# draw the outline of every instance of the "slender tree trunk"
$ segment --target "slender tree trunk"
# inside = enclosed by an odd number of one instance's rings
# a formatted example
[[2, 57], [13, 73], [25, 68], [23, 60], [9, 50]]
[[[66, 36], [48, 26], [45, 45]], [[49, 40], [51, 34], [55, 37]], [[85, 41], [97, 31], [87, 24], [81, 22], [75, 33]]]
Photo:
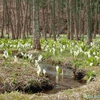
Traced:
[[45, 35], [46, 40], [47, 38], [47, 33], [49, 33], [49, 16], [48, 18], [49, 14], [48, 3], [50, 2], [47, 2], [46, 6], [47, 4], [46, 11], [46, 16], [45, 20], [46, 18], [45, 27], [46, 32]]
[[58, 21], [57, 19], [58, 25], [58, 37], [62, 31], [61, 26], [61, 0], [58, 0], [57, 5], [58, 3]]
[[16, 39], [20, 38], [19, 37], [19, 34], [22, 34], [20, 32], [21, 28], [20, 30], [21, 27], [20, 22], [20, 14], [21, 2], [20, 0], [16, 0], [16, 7], [17, 19], [17, 23], [16, 27], [17, 25], [16, 32], [17, 30], [16, 35]]
[[98, 27], [97, 29], [98, 21], [98, 1], [97, 1], [95, 6], [97, 6], [93, 9], [95, 9], [94, 12], [95, 12], [94, 19], [95, 19], [94, 26], [94, 33], [93, 31], [94, 35], [93, 37], [96, 38], [97, 31]]
[[92, 40], [91, 27], [91, 0], [87, 0], [86, 2], [86, 6], [87, 12], [86, 10], [87, 14], [87, 44], [90, 44]]
[[82, 30], [82, 9], [81, 11], [82, 7], [82, 1], [80, 1], [79, 4], [79, 17], [78, 15], [79, 19], [79, 37], [81, 40], [82, 33], [83, 35]]
[[74, 15], [73, 13], [74, 17], [74, 31], [75, 29], [76, 40], [79, 40], [78, 33], [79, 35], [79, 30], [78, 26], [79, 28], [78, 15], [78, 11], [80, 10], [77, 9], [78, 7], [77, 8], [78, 4], [77, 0], [73, 0], [73, 5], [72, 3], [73, 9], [73, 11]]
[[27, 26], [27, 21], [28, 9], [28, 0], [24, 3], [26, 3], [26, 8], [24, 20], [23, 32], [22, 37], [24, 40], [26, 37], [26, 33], [25, 35]]
[[39, 0], [33, 0], [34, 6], [33, 5], [34, 17], [34, 21], [33, 19], [34, 26], [34, 30], [33, 37], [34, 37], [33, 41], [34, 39], [33, 44], [33, 48], [37, 50], [41, 50], [40, 41], [40, 37], [39, 33], [40, 35], [39, 26], [39, 19], [38, 21], [39, 15], [38, 16], [39, 12], [38, 14], [39, 9], [38, 11], [39, 7]]
[[67, 16], [67, 23], [68, 35], [67, 34], [69, 40], [70, 38], [70, 9], [69, 0], [66, 0], [66, 8], [67, 14], [66, 12]]
[[46, 40], [47, 35], [46, 37], [46, 27], [45, 16], [45, 12], [44, 1], [43, 2], [42, 8], [43, 6], [42, 10], [43, 18], [43, 31], [44, 37]]
[[70, 40], [73, 40], [74, 29], [74, 25], [73, 14], [73, 3], [72, 5], [73, 1], [74, 0], [70, 0]]
[[2, 23], [1, 34], [1, 38], [4, 38], [4, 21], [5, 17], [4, 19], [5, 13], [5, 5], [7, 1], [5, 0], [3, 2], [3, 14]]
[[51, 18], [52, 22], [51, 26], [52, 32], [54, 39], [55, 42], [56, 40], [56, 36], [55, 29], [56, 31], [55, 26], [55, 0], [51, 0]]

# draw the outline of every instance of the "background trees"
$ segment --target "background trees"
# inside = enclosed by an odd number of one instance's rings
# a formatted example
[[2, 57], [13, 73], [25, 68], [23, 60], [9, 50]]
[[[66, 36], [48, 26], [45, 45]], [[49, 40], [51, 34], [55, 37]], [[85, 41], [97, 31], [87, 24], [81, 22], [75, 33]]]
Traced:
[[[100, 33], [100, 1], [98, 0], [86, 0], [88, 1], [82, 0], [78, 0], [72, 1], [74, 0], [36, 0], [38, 1], [32, 0], [0, 0], [0, 34], [1, 38], [6, 37], [10, 37], [13, 39], [23, 38], [23, 39], [30, 36], [34, 31], [34, 43], [37, 41], [39, 42], [39, 36], [44, 37], [45, 39], [49, 36], [53, 36], [54, 40], [56, 40], [56, 35], [63, 33], [67, 35], [70, 40], [74, 39], [74, 38], [78, 40], [84, 37], [85, 34], [87, 37], [87, 43], [89, 43], [91, 42], [93, 37], [95, 37], [97, 36], [95, 35]], [[35, 44], [34, 45], [34, 47], [36, 47]], [[41, 45], [38, 43], [37, 43], [37, 44]], [[34, 7], [34, 12], [33, 10]], [[34, 24], [34, 28], [33, 26]]]

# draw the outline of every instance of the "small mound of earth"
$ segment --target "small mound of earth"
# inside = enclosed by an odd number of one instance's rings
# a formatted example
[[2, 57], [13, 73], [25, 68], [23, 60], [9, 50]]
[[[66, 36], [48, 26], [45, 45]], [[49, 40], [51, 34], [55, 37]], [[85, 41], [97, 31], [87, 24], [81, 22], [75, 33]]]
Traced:
[[73, 69], [73, 71], [75, 79], [80, 80], [86, 76], [86, 71], [84, 70], [77, 70]]
[[50, 82], [47, 78], [43, 78], [35, 80], [32, 79], [28, 81], [24, 82], [26, 81], [22, 81], [15, 83], [10, 82], [12, 81], [0, 82], [0, 93], [9, 92], [14, 91], [18, 90], [17, 91], [28, 93], [36, 93], [41, 92], [45, 90], [49, 90], [53, 89], [53, 84], [51, 83]]
[[26, 85], [25, 82], [22, 87], [19, 83], [19, 86], [17, 86], [16, 90], [21, 91], [27, 93], [36, 93], [41, 92], [45, 90], [49, 90], [53, 89], [53, 84], [50, 83], [48, 79], [44, 78], [39, 79], [37, 81], [35, 80], [36, 81], [32, 80], [28, 81]]

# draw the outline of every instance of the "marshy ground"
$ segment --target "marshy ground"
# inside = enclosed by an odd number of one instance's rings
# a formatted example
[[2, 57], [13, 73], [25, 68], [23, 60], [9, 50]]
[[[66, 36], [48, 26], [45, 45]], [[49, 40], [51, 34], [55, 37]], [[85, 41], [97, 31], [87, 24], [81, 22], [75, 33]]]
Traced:
[[[41, 55], [43, 51], [38, 51], [28, 50], [24, 51], [24, 53], [28, 53], [33, 55], [33, 58], [30, 60], [28, 60], [26, 56], [26, 58], [21, 57], [21, 52], [17, 50], [12, 50], [12, 55], [10, 55], [8, 59], [4, 59], [3, 56], [3, 54], [4, 50], [0, 50], [0, 95], [0, 100], [45, 100], [78, 100], [87, 100], [87, 99], [91, 100], [95, 98], [99, 100], [100, 94], [100, 69], [99, 65], [97, 66], [92, 66], [90, 67], [84, 66], [86, 62], [86, 58], [81, 56], [77, 57], [77, 60], [82, 63], [78, 63], [78, 65], [82, 65], [85, 67], [78, 68], [78, 69], [75, 73], [77, 74], [74, 74], [75, 67], [73, 64], [73, 59], [72, 55], [70, 55], [68, 50], [67, 50], [60, 54], [56, 56], [51, 56], [46, 57], [46, 53], [43, 54], [44, 58], [39, 62], [39, 66], [40, 64], [42, 70], [45, 69], [46, 71], [46, 75], [44, 76], [42, 72], [38, 78], [37, 72], [37, 68], [36, 68], [34, 63], [35, 59], [37, 59], [39, 55]], [[86, 84], [86, 80], [84, 77], [85, 72], [89, 71], [88, 70], [94, 71], [96, 72], [96, 76], [93, 80]], [[56, 67], [57, 65], [63, 70], [64, 74], [59, 76], [58, 80], [55, 78], [57, 78]], [[14, 56], [17, 56], [17, 62], [14, 61]], [[82, 79], [78, 79], [80, 75], [80, 71], [81, 72]]]
[[[50, 64], [41, 64], [41, 66], [47, 70], [47, 76], [49, 77], [37, 77], [36, 68], [33, 66], [34, 65], [26, 60], [25, 60], [18, 58], [18, 62], [14, 62], [13, 59], [14, 58], [11, 58], [6, 61], [2, 58], [2, 54], [0, 54], [0, 92], [5, 94], [1, 94], [0, 97], [1, 99], [0, 100], [4, 100], [4, 98], [8, 98], [8, 100], [39, 100], [40, 97], [43, 100], [47, 99], [45, 98], [52, 100], [66, 100], [69, 98], [71, 98], [71, 100], [77, 100], [74, 98], [81, 98], [78, 100], [85, 100], [85, 94], [88, 95], [99, 95], [100, 91], [99, 90], [100, 81], [98, 77], [94, 80], [96, 81], [91, 82], [88, 84], [83, 84], [78, 81], [74, 79], [72, 70], [67, 68], [68, 67], [64, 68], [64, 73], [63, 80], [61, 75], [57, 84], [56, 81], [56, 76], [55, 67], [51, 62], [51, 65], [49, 60], [49, 63]], [[99, 67], [95, 66], [96, 67], [92, 67], [91, 70], [95, 70], [99, 75]], [[65, 61], [59, 66], [61, 66], [66, 63], [66, 58]], [[86, 68], [84, 69], [87, 70], [91, 68]], [[57, 65], [57, 62], [53, 62], [54, 64], [56, 63]], [[13, 92], [17, 90], [18, 92]], [[7, 92], [9, 93], [4, 93]], [[37, 94], [34, 94], [35, 93]], [[21, 98], [23, 99], [20, 99]]]

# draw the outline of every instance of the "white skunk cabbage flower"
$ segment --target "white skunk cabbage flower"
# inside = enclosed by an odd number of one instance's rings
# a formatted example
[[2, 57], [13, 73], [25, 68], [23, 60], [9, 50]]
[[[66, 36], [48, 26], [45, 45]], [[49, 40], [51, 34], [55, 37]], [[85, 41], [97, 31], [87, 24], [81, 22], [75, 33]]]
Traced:
[[79, 51], [82, 52], [83, 52], [82, 48], [80, 46]]
[[61, 47], [60, 50], [61, 54], [63, 51], [63, 49]]
[[96, 55], [95, 57], [98, 62], [99, 58], [98, 55], [97, 57]]
[[93, 66], [93, 63], [90, 63], [90, 66]]
[[65, 46], [64, 44], [63, 47], [64, 51], [66, 47]]
[[44, 68], [43, 71], [44, 77], [46, 73], [46, 70]]
[[38, 62], [38, 60], [35, 60], [35, 67], [39, 65]]
[[18, 60], [16, 56], [14, 56], [14, 62], [17, 62]]
[[96, 55], [96, 52], [93, 52], [93, 55]]
[[61, 73], [61, 70], [59, 66], [56, 66], [56, 71], [58, 75]]
[[28, 54], [28, 59], [31, 60], [32, 58], [32, 54]]
[[38, 64], [37, 68], [37, 72], [38, 78], [40, 76], [41, 72], [41, 68]]
[[74, 52], [74, 57], [77, 57], [79, 54], [79, 50], [75, 51]]
[[73, 52], [71, 48], [70, 51], [71, 55]]
[[8, 52], [9, 51], [4, 51], [3, 57], [7, 59], [9, 57]]
[[40, 55], [39, 54], [38, 61], [41, 61], [43, 57], [44, 56]]
[[62, 72], [61, 75], [64, 75], [64, 72], [62, 68]]
[[55, 55], [55, 48], [52, 48], [53, 55]]

